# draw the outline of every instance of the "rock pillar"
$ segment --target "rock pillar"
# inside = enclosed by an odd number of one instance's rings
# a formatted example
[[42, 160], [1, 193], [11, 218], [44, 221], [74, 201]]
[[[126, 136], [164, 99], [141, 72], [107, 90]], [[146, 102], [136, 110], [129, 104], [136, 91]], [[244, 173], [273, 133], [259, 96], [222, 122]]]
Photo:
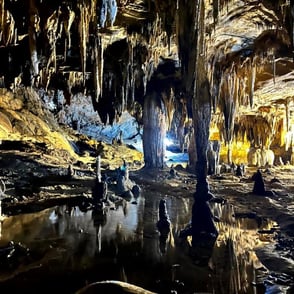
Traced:
[[145, 167], [150, 168], [164, 168], [165, 147], [166, 127], [166, 123], [164, 106], [160, 98], [155, 92], [145, 97], [144, 107], [143, 120], [144, 127], [143, 128], [143, 146]]

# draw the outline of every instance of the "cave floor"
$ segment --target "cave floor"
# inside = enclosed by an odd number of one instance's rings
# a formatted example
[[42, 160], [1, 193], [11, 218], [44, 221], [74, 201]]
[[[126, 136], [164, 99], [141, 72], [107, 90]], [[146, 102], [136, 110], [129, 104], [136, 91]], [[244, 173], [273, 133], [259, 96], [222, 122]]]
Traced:
[[[95, 179], [94, 166], [95, 159], [84, 160], [74, 165], [75, 175], [71, 178], [67, 177], [68, 162], [52, 157], [31, 152], [2, 150], [0, 154], [0, 175], [6, 184], [6, 198], [2, 206], [4, 215], [0, 242], [2, 250], [9, 241], [20, 242], [31, 249], [33, 261], [21, 258], [12, 266], [7, 264], [8, 268], [2, 263], [0, 271], [0, 289], [7, 291], [25, 289], [24, 292], [37, 293], [48, 283], [48, 292], [59, 289], [64, 293], [72, 293], [85, 284], [101, 279], [112, 279], [128, 281], [158, 293], [169, 293], [171, 289], [183, 293], [205, 292], [216, 293], [265, 293], [267, 287], [280, 289], [281, 293], [293, 293], [294, 271], [294, 166], [273, 167], [263, 173], [267, 189], [275, 191], [277, 196], [265, 197], [251, 194], [253, 186], [252, 176], [256, 168], [248, 168], [244, 177], [238, 178], [230, 173], [208, 178], [211, 192], [218, 198], [225, 200], [225, 204], [212, 204], [212, 213], [220, 219], [217, 224], [220, 234], [209, 262], [206, 267], [197, 265], [189, 257], [189, 241], [179, 242], [178, 233], [190, 222], [190, 214], [196, 182], [196, 177], [180, 166], [176, 166], [176, 175], [172, 177], [168, 168], [160, 170], [149, 170], [130, 164], [130, 179], [136, 182], [142, 189], [142, 195], [137, 199], [123, 199], [108, 209], [108, 220], [95, 220], [91, 209], [79, 210], [68, 223], [77, 230], [78, 238], [67, 232], [67, 237], [80, 239], [75, 254], [89, 250], [85, 244], [94, 238], [104, 235], [98, 247], [105, 250], [98, 262], [93, 264], [82, 258], [75, 259], [75, 255], [63, 244], [65, 240], [60, 235], [61, 223], [54, 220], [60, 215], [65, 215], [65, 210], [79, 205], [83, 199], [91, 196], [91, 190]], [[167, 199], [167, 208], [172, 224], [172, 235], [163, 243], [159, 241], [156, 226], [158, 218], [158, 203], [161, 198]], [[119, 167], [117, 158], [106, 167], [102, 167], [102, 172], [109, 180], [109, 194], [115, 197], [115, 169]], [[38, 223], [48, 226], [48, 219], [55, 238], [42, 236]], [[185, 275], [178, 273], [177, 280], [173, 276], [178, 265], [185, 268]], [[89, 231], [94, 230], [93, 236], [85, 230], [85, 221], [94, 223]], [[26, 238], [26, 231], [31, 225], [34, 229], [30, 242]], [[197, 272], [197, 289], [191, 286], [194, 271]], [[50, 284], [54, 279], [64, 281], [64, 287]], [[107, 230], [113, 232], [118, 243], [112, 242]], [[128, 214], [126, 211], [131, 211], [129, 222], [125, 223], [126, 231], [124, 231], [124, 220]], [[117, 244], [121, 244], [120, 252], [131, 251], [121, 257], [118, 253]], [[97, 246], [86, 256], [97, 256]], [[66, 256], [66, 267], [63, 262], [59, 264], [62, 254]], [[121, 216], [113, 215], [118, 206], [121, 210]], [[155, 276], [157, 272], [168, 272], [167, 276]], [[226, 262], [229, 258], [232, 268], [228, 271]], [[97, 267], [103, 268], [104, 274], [97, 274]], [[246, 277], [241, 273], [243, 267], [247, 268]], [[80, 238], [85, 232], [92, 238]], [[248, 273], [248, 267], [253, 267], [255, 271]], [[180, 252], [181, 258], [175, 258], [176, 252]], [[82, 214], [88, 215], [83, 220], [79, 219]], [[244, 279], [250, 284], [245, 288]], [[240, 266], [246, 258], [246, 265]], [[128, 234], [128, 230], [132, 231], [131, 238]], [[147, 262], [145, 255], [151, 256]], [[56, 250], [48, 252], [48, 248]], [[138, 275], [145, 276], [141, 280]], [[78, 226], [80, 221], [84, 226]]]

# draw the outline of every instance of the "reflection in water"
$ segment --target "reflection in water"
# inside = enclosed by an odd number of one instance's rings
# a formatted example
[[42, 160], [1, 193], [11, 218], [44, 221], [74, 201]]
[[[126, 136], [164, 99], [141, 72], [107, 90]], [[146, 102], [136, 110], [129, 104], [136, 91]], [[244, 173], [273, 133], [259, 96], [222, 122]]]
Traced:
[[96, 229], [96, 240], [97, 252], [99, 253], [101, 252], [102, 234], [102, 227], [106, 224], [107, 220], [107, 211], [106, 213], [105, 209], [94, 209], [93, 208], [92, 213], [93, 224]]
[[166, 200], [165, 199], [161, 199], [159, 203], [158, 221], [156, 225], [159, 232], [159, 247], [161, 254], [165, 254], [167, 250], [167, 242], [171, 235], [171, 224], [167, 210], [166, 204]]
[[171, 225], [169, 233], [162, 240], [157, 230], [159, 199], [150, 194], [138, 197], [135, 204], [127, 202], [113, 210], [109, 208], [103, 210], [81, 212], [78, 207], [71, 208], [63, 206], [49, 209], [33, 214], [27, 214], [9, 217], [3, 220], [1, 243], [10, 241], [21, 242], [30, 248], [35, 253], [32, 257], [32, 264], [23, 265], [18, 268], [18, 272], [24, 272], [5, 282], [7, 278], [7, 272], [0, 271], [0, 291], [10, 289], [27, 291], [33, 287], [38, 291], [44, 289], [67, 293], [71, 293], [88, 283], [100, 280], [115, 279], [135, 284], [158, 293], [170, 293], [175, 290], [179, 293], [207, 292], [214, 293], [256, 293], [256, 289], [251, 285], [255, 280], [255, 268], [262, 267], [254, 253], [253, 248], [262, 244], [256, 232], [257, 225], [249, 222], [253, 220], [238, 220], [234, 219], [233, 207], [229, 205], [212, 204], [211, 208], [213, 212], [221, 221], [217, 223], [219, 234], [209, 264], [205, 266], [198, 266], [192, 263], [190, 258], [187, 244], [179, 241], [178, 232], [185, 227], [191, 218], [190, 211], [193, 199], [180, 199], [172, 197], [166, 197], [166, 209]]

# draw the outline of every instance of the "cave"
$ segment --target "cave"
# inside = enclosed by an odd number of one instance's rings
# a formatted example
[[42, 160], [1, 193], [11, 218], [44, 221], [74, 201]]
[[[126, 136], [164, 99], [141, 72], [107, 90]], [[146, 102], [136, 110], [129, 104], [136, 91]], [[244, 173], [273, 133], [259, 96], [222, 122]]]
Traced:
[[[294, 185], [294, 4], [292, 0], [179, 0], [175, 1], [143, 0], [0, 0], [0, 276], [0, 291], [87, 293], [195, 293], [199, 292], [216, 293], [294, 293], [294, 230], [293, 207]], [[257, 187], [256, 173], [262, 186]]]

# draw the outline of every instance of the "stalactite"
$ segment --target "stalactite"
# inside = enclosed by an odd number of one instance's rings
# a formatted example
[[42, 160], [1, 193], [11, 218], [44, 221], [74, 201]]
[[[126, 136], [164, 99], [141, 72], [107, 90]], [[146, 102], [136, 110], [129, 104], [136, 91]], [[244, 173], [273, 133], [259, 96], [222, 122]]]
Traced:
[[100, 14], [99, 23], [100, 27], [104, 28], [105, 26], [105, 25], [107, 18], [107, 4], [108, 0], [103, 0], [101, 1], [100, 10]]
[[96, 28], [98, 24], [97, 11], [97, 1], [99, 0], [92, 0], [91, 3], [90, 9], [91, 21]]
[[122, 104], [122, 109], [124, 109], [126, 108], [128, 93], [129, 87], [130, 89], [129, 72], [129, 66], [125, 66], [124, 68], [123, 66], [123, 92], [121, 106]]
[[95, 35], [94, 40], [94, 48], [93, 46], [94, 54], [94, 68], [93, 72], [94, 76], [93, 77], [95, 93], [95, 101], [98, 102], [101, 94], [101, 90], [102, 88], [100, 83], [99, 74], [99, 64], [101, 60], [100, 61], [99, 52], [100, 48], [99, 44], [99, 40], [97, 39], [100, 37]]
[[289, 8], [290, 4], [290, 1], [288, 0], [284, 0], [283, 3], [279, 3], [280, 10], [282, 15], [283, 21], [284, 24], [286, 20], [286, 18], [287, 12]]
[[196, 13], [196, 6], [194, 1], [179, 1], [179, 8], [177, 11], [178, 17], [177, 15], [178, 21], [177, 25], [179, 26], [178, 31], [178, 42], [179, 58], [181, 63], [181, 67], [182, 77], [185, 82], [185, 90], [189, 93], [193, 93], [193, 87], [195, 67], [196, 50], [191, 50], [191, 48], [198, 48], [197, 44], [195, 31], [196, 29], [195, 17]]
[[116, 0], [108, 0], [108, 12], [110, 19], [110, 23], [112, 27], [114, 23], [116, 18], [117, 12], [117, 4]]
[[129, 36], [128, 41], [128, 50], [129, 54], [128, 69], [128, 84], [127, 95], [126, 100], [127, 98], [127, 103], [126, 107], [128, 108], [132, 105], [133, 105], [135, 98], [134, 96], [135, 92], [135, 83], [134, 66], [135, 68], [134, 61], [134, 48], [136, 47], [137, 43], [136, 38], [136, 34], [132, 34], [134, 35]]
[[86, 71], [87, 50], [87, 45], [89, 38], [89, 25], [91, 18], [91, 1], [85, 0], [79, 0], [78, 6], [80, 11], [79, 33], [80, 37], [80, 48], [81, 60], [84, 85], [85, 85]]
[[1, 15], [0, 34], [0, 44], [4, 46], [8, 46], [8, 45], [16, 43], [17, 39], [17, 37], [16, 33], [17, 29], [15, 26], [15, 21], [12, 14], [11, 15], [10, 11], [4, 9], [4, 0], [1, 5]]
[[61, 28], [60, 23], [60, 19], [61, 11], [59, 7], [58, 9], [53, 12], [48, 18], [46, 22], [45, 29], [50, 48], [50, 55], [47, 62], [47, 71], [53, 62], [53, 66], [56, 73], [56, 66], [57, 68], [56, 61], [56, 44], [57, 40], [60, 36]]
[[166, 111], [166, 122], [167, 130], [169, 130], [171, 129], [171, 125], [175, 109], [175, 97], [173, 89], [171, 88], [169, 93], [162, 93], [162, 100], [163, 100]]
[[286, 128], [285, 145], [285, 150], [288, 151], [291, 146], [293, 149], [294, 143], [294, 127], [290, 122], [291, 118], [290, 113], [290, 108], [289, 106], [290, 100], [287, 99], [285, 105], [285, 110]]
[[65, 47], [64, 60], [66, 61], [67, 54], [67, 50], [70, 49], [71, 49], [72, 45], [71, 38], [71, 31], [70, 33], [71, 28], [76, 16], [74, 10], [72, 10], [68, 5], [63, 12], [64, 16], [62, 17], [64, 18], [63, 23], [64, 28], [66, 36], [65, 42]]
[[[104, 46], [101, 35], [98, 40], [99, 40], [98, 47], [98, 55], [97, 59], [98, 69], [98, 76], [99, 88], [97, 88], [101, 91], [99, 93], [101, 97], [103, 94], [103, 82], [104, 64]], [[97, 95], [98, 97], [98, 94]]]
[[124, 83], [121, 87], [121, 106], [123, 110], [125, 107], [125, 86]]
[[4, 29], [4, 22], [5, 20], [4, 15], [5, 11], [4, 4], [5, 0], [0, 0], [1, 2], [0, 1], [1, 9], [1, 27], [0, 38], [0, 42], [2, 42]]
[[250, 105], [252, 108], [253, 104], [254, 90], [255, 85], [256, 73], [256, 63], [254, 58], [252, 61], [251, 68], [251, 72], [249, 76], [249, 97]]
[[210, 85], [210, 89], [212, 101], [212, 105], [214, 113], [216, 112], [219, 102], [219, 91], [221, 82], [221, 78], [222, 74], [221, 71], [220, 66], [217, 62], [218, 60], [218, 56], [217, 54], [209, 64], [208, 72], [209, 74]]
[[214, 27], [215, 27], [218, 20], [220, 9], [220, 0], [213, 0], [213, 17]]
[[291, 26], [292, 31], [292, 45], [294, 48], [294, 4], [292, 3], [290, 4], [291, 8], [290, 6], [291, 15], [291, 17], [292, 23], [291, 21], [292, 27]]
[[[247, 86], [246, 86], [248, 81], [247, 78], [248, 80], [247, 76], [243, 76], [245, 77], [240, 78], [239, 83], [240, 83], [240, 87], [239, 90], [240, 88], [239, 95], [240, 103], [238, 104], [242, 105], [246, 105], [247, 103]], [[246, 75], [246, 72], [245, 73]]]
[[38, 33], [40, 29], [39, 22], [40, 24], [40, 19], [37, 8], [36, 8], [34, 0], [30, 0], [29, 3], [29, 12], [30, 18], [28, 30], [29, 39], [29, 43], [31, 59], [32, 66], [33, 70], [33, 74], [34, 78], [38, 76], [39, 74], [39, 63], [37, 51], [37, 33]]
[[224, 139], [228, 147], [228, 163], [231, 163], [231, 146], [233, 138], [234, 132], [234, 124], [236, 111], [238, 103], [239, 81], [236, 73], [234, 64], [233, 64], [230, 71], [226, 73], [226, 77], [223, 80], [222, 89], [222, 93], [221, 106], [224, 117]]
[[99, 29], [97, 15], [97, 0], [95, 0], [91, 2], [90, 11], [91, 19], [93, 26], [93, 32], [94, 44], [92, 49], [93, 51], [93, 76], [95, 94], [95, 100], [97, 103], [102, 95], [103, 83], [103, 77], [104, 59], [103, 55], [104, 51], [102, 36], [99, 32]]
[[273, 82], [275, 85], [276, 77], [276, 65], [275, 54], [272, 55], [272, 59], [273, 73]]
[[271, 145], [277, 130], [278, 122], [277, 116], [273, 115], [275, 114], [270, 114], [268, 117], [269, 127], [267, 139], [265, 146], [267, 149], [270, 148]]
[[143, 87], [144, 91], [143, 93], [145, 96], [146, 92], [148, 77], [148, 64], [147, 59], [142, 65], [141, 67], [143, 72]]

